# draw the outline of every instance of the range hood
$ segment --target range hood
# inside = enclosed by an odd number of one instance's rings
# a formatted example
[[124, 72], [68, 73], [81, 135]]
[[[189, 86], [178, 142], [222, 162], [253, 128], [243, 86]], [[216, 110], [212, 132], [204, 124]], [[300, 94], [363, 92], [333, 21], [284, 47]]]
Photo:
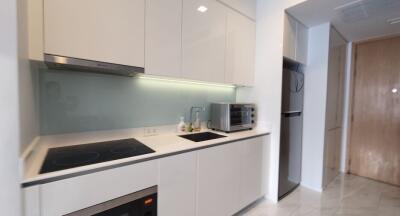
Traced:
[[140, 67], [131, 66], [109, 63], [83, 59], [61, 56], [49, 54], [44, 54], [44, 60], [47, 66], [52, 69], [65, 70], [69, 70], [87, 72], [107, 74], [132, 77], [139, 73], [144, 73], [144, 68]]

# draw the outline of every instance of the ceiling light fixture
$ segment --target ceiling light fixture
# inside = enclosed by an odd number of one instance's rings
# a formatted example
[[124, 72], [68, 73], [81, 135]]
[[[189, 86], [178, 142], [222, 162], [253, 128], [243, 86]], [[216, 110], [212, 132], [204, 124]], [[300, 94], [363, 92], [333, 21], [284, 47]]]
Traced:
[[205, 13], [208, 9], [208, 8], [202, 5], [198, 7], [197, 10], [202, 13]]
[[363, 2], [365, 0], [357, 0], [350, 2], [339, 6], [334, 8], [334, 10], [338, 10], [352, 6], [359, 3]]

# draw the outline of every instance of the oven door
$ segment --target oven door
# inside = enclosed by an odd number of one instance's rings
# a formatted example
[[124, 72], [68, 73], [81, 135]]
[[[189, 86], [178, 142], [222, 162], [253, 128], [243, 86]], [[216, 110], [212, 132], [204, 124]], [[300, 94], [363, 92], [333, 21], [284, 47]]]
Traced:
[[250, 105], [245, 105], [231, 104], [230, 107], [230, 131], [242, 130], [249, 129], [253, 127], [254, 122], [253, 117], [254, 119], [254, 106]]
[[157, 186], [149, 188], [121, 197], [84, 209], [65, 215], [67, 216], [123, 216], [157, 216]]

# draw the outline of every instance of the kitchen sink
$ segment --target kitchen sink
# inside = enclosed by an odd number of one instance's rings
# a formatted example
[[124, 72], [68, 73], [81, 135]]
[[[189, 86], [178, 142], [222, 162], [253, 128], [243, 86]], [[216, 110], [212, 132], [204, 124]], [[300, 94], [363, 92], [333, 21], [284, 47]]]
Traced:
[[225, 136], [210, 132], [203, 132], [201, 133], [197, 133], [184, 135], [180, 135], [180, 137], [196, 142], [200, 142], [208, 140], [216, 139], [225, 137], [227, 136]]

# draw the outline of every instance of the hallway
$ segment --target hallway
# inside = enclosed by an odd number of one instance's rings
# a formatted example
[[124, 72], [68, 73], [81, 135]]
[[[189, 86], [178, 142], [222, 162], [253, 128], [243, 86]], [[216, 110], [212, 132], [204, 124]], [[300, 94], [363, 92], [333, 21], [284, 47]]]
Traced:
[[268, 201], [264, 200], [260, 201], [256, 204], [242, 212], [238, 215], [245, 216], [400, 216], [400, 188], [368, 179], [352, 175], [340, 175], [329, 185], [323, 193], [320, 193], [301, 187], [285, 198], [276, 205]]

